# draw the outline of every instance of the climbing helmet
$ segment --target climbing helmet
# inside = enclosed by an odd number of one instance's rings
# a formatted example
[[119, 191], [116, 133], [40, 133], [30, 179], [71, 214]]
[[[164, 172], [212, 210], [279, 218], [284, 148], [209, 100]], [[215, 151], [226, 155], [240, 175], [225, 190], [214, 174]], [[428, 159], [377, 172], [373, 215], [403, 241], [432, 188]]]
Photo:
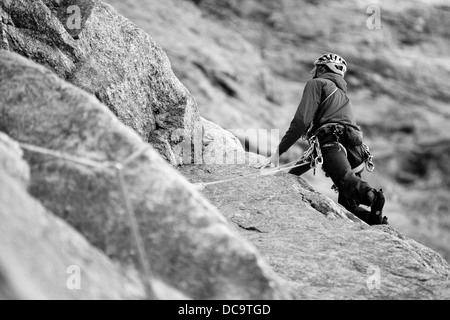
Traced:
[[343, 58], [336, 54], [332, 53], [328, 53], [319, 57], [314, 63], [315, 66], [321, 65], [325, 65], [329, 67], [332, 71], [343, 76], [344, 76], [347, 70], [347, 64], [345, 60]]

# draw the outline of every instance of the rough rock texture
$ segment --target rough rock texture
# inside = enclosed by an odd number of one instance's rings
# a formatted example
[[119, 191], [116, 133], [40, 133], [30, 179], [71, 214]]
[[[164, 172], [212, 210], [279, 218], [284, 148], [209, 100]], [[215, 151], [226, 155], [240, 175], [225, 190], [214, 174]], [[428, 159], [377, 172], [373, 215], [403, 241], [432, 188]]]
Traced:
[[[189, 89], [198, 103], [202, 116], [225, 128], [273, 128], [280, 120], [289, 115], [282, 108], [278, 108], [269, 100], [273, 100], [273, 94], [272, 78], [268, 66], [264, 61], [261, 50], [252, 44], [242, 36], [243, 30], [232, 30], [222, 23], [215, 16], [211, 19], [194, 5], [188, 1], [170, 0], [163, 1], [157, 0], [105, 0], [119, 11], [150, 34], [155, 41], [161, 45], [170, 58], [175, 73]], [[277, 112], [276, 117], [267, 113], [268, 109]], [[221, 4], [230, 1], [220, 1]], [[237, 1], [236, 6], [242, 5]], [[287, 125], [291, 119], [285, 121]]]
[[[29, 170], [27, 164], [22, 158], [22, 152], [17, 143], [0, 133], [0, 279], [0, 299], [141, 299], [146, 297], [144, 287], [136, 272], [130, 268], [126, 270], [110, 261], [104, 254], [90, 245], [82, 236], [66, 223], [53, 215], [27, 193], [25, 186], [28, 182]], [[153, 281], [152, 285], [156, 299], [168, 299], [187, 298], [159, 281]], [[70, 286], [77, 283], [73, 277], [77, 271], [73, 267], [79, 268], [79, 289]]]
[[13, 178], [18, 182], [22, 184], [22, 186], [27, 187], [29, 180], [29, 168], [25, 161], [21, 160], [23, 153], [19, 146], [17, 142], [12, 141], [6, 134], [0, 133], [0, 168]]
[[[111, 109], [120, 120], [138, 132], [143, 139], [151, 143], [171, 164], [180, 163], [185, 159], [190, 163], [196, 158], [201, 158], [201, 126], [196, 103], [187, 90], [173, 74], [168, 58], [161, 48], [145, 33], [128, 20], [117, 13], [111, 6], [96, 0], [78, 0], [64, 1], [42, 0], [0, 1], [0, 40], [1, 48], [13, 51], [44, 65], [54, 71], [62, 78], [93, 94]], [[68, 8], [75, 5], [80, 8], [80, 29], [71, 29], [67, 26], [73, 24], [71, 16], [67, 17]], [[182, 159], [180, 143], [196, 146], [194, 155]]]
[[[0, 96], [0, 129], [19, 141], [97, 161], [110, 162], [120, 161], [144, 147], [150, 148], [127, 166], [124, 172], [127, 193], [135, 213], [151, 268], [156, 276], [193, 298], [282, 299], [291, 297], [282, 282], [260, 257], [255, 248], [229, 229], [222, 215], [212, 206], [180, 175], [132, 130], [121, 123], [108, 109], [92, 96], [63, 81], [47, 69], [9, 51], [0, 51], [0, 91], [8, 94]], [[93, 168], [47, 156], [26, 152], [26, 158], [31, 167], [31, 179], [30, 192], [41, 201], [47, 208], [73, 225], [93, 244], [117, 260], [124, 262], [137, 262], [136, 248], [130, 233], [129, 223], [113, 167]]]
[[254, 153], [246, 152], [238, 138], [230, 132], [222, 128], [216, 124], [201, 117], [204, 132], [203, 137], [203, 164], [211, 165], [212, 164], [222, 165], [227, 164], [254, 164], [258, 162], [263, 161], [265, 157]]
[[43, 0], [42, 2], [54, 13], [65, 29], [74, 39], [79, 39], [80, 34], [84, 28], [88, 19], [89, 19], [96, 1], [90, 0]]
[[[281, 135], [287, 130], [298, 105], [313, 62], [320, 55], [329, 51], [339, 53], [348, 61], [349, 70], [346, 78], [358, 122], [363, 128], [377, 166], [372, 178], [381, 184], [386, 193], [391, 221], [405, 234], [436, 250], [450, 262], [449, 230], [450, 222], [449, 188], [435, 182], [422, 189], [422, 181], [416, 179], [420, 186], [395, 179], [404, 154], [415, 150], [417, 143], [431, 144], [450, 139], [450, 132], [447, 128], [450, 118], [448, 80], [450, 76], [450, 9], [448, 0], [406, 0], [374, 2], [363, 0], [329, 1], [291, 0], [276, 1], [270, 0], [221, 1], [211, 0], [105, 0], [149, 34], [168, 54], [175, 73], [196, 99], [202, 116], [224, 128], [278, 128]], [[375, 3], [381, 10], [381, 29], [370, 29], [366, 23], [373, 21], [367, 11]], [[285, 163], [296, 160], [307, 145], [299, 142], [280, 158]], [[437, 180], [447, 176], [444, 169]], [[315, 182], [314, 177], [307, 176], [308, 181]], [[328, 182], [322, 189], [329, 190]], [[415, 178], [416, 174], [402, 178]], [[319, 184], [313, 185], [322, 191]], [[417, 202], [418, 194], [423, 199]]]
[[[450, 266], [441, 256], [432, 250], [403, 235], [390, 226], [369, 226], [326, 197], [316, 192], [302, 179], [286, 173], [279, 173], [273, 176], [265, 176], [221, 184], [208, 186], [201, 192], [222, 212], [238, 231], [254, 244], [277, 273], [288, 280], [298, 299], [450, 299]], [[179, 170], [193, 182], [207, 182], [255, 173], [255, 169], [242, 166], [185, 166]]]

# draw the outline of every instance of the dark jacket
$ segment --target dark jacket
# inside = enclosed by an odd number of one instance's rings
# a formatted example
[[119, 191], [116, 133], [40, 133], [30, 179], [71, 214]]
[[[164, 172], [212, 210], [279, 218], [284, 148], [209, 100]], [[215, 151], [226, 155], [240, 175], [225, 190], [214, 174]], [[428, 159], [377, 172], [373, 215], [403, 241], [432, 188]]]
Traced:
[[[287, 151], [300, 137], [305, 134], [310, 124], [314, 120], [313, 132], [326, 123], [337, 122], [344, 124], [351, 124], [356, 125], [354, 114], [351, 102], [347, 95], [347, 84], [343, 77], [332, 72], [328, 72], [308, 81], [304, 89], [302, 99], [288, 130], [279, 145], [279, 153], [280, 155]], [[319, 108], [320, 104], [337, 88], [338, 90]]]

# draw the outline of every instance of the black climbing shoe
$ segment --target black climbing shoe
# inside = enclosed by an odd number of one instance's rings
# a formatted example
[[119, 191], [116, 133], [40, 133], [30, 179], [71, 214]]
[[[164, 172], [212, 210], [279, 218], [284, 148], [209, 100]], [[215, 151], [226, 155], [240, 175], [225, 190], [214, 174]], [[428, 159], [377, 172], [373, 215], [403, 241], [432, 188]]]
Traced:
[[373, 190], [374, 195], [374, 199], [372, 203], [370, 217], [368, 223], [370, 225], [374, 225], [387, 224], [387, 218], [382, 216], [382, 212], [385, 202], [385, 198], [382, 190], [380, 189], [379, 191]]
[[371, 212], [358, 206], [347, 210], [354, 214], [356, 217], [365, 222], [368, 223], [371, 215]]

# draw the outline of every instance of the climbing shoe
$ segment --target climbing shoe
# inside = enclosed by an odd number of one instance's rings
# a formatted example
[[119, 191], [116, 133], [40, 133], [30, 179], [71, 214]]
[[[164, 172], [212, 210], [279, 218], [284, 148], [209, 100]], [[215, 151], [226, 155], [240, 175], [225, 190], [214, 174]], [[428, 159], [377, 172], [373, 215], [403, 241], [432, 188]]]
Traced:
[[374, 198], [371, 207], [371, 212], [368, 223], [370, 225], [388, 224], [387, 223], [387, 218], [382, 216], [382, 212], [385, 202], [385, 198], [382, 190], [380, 189], [379, 191], [375, 190], [372, 191], [374, 195]]

